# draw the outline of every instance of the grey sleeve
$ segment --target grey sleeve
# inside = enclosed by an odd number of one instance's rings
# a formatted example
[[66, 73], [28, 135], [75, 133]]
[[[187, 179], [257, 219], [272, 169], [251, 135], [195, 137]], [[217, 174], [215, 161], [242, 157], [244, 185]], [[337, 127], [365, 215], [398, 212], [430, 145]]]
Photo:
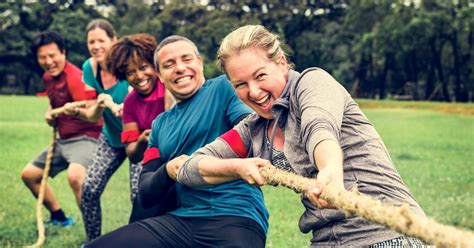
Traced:
[[[218, 158], [224, 159], [228, 159], [242, 157], [237, 154], [232, 147], [233, 147], [233, 144], [229, 144], [223, 136], [223, 135], [211, 143], [197, 150], [183, 165], [178, 172], [177, 178], [177, 182], [191, 187], [207, 186], [211, 184], [206, 183], [200, 173], [198, 167], [200, 161], [207, 156], [212, 156]], [[249, 135], [245, 131], [246, 129], [245, 120], [244, 120], [227, 133], [231, 133], [234, 137], [238, 137], [242, 141], [242, 145], [249, 148], [250, 142]]]
[[189, 159], [187, 160], [179, 170], [177, 176], [177, 182], [186, 185], [190, 187], [195, 187], [204, 186], [208, 185], [204, 180], [202, 176], [199, 172], [199, 168], [198, 167], [200, 160], [204, 158], [206, 156], [204, 155], [194, 155]]
[[[321, 141], [329, 139], [339, 142], [343, 117], [348, 95], [347, 91], [329, 74], [321, 69], [309, 72], [302, 77], [296, 89], [296, 98], [299, 114], [301, 118], [301, 128], [302, 132], [301, 136], [309, 154], [313, 154], [315, 148]], [[314, 157], [311, 155], [309, 157], [312, 163], [315, 164]]]

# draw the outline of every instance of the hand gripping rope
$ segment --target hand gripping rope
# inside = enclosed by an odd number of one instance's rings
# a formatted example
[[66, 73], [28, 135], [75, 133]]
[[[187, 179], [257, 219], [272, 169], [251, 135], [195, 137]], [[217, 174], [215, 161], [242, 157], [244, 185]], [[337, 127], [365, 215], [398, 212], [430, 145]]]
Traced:
[[[340, 190], [329, 183], [324, 189], [320, 197], [325, 200], [330, 202], [334, 206], [345, 211], [347, 216], [357, 215], [375, 223], [383, 225], [400, 233], [410, 236], [418, 238], [428, 244], [434, 245], [440, 248], [445, 247], [474, 247], [474, 233], [466, 230], [462, 230], [451, 226], [441, 224], [432, 219], [414, 214], [407, 205], [397, 206], [379, 201], [365, 195], [359, 193], [355, 190], [352, 191]], [[314, 179], [307, 178], [272, 167], [264, 167], [260, 171], [267, 183], [284, 186], [297, 192], [305, 194], [309, 187], [314, 184]]]
[[[56, 127], [53, 127], [53, 132], [52, 137], [50, 143], [48, 147], [46, 160], [45, 167], [43, 171], [42, 180], [41, 179], [40, 189], [37, 200], [37, 218], [38, 238], [35, 244], [26, 247], [40, 247], [44, 243], [45, 239], [45, 229], [43, 221], [42, 212], [43, 203], [45, 194], [46, 184], [47, 182], [55, 147], [57, 134], [57, 130]], [[64, 106], [51, 110], [51, 114], [54, 116], [57, 116], [65, 112]], [[73, 102], [74, 107], [82, 107], [86, 105], [86, 101], [81, 101], [77, 102]]]

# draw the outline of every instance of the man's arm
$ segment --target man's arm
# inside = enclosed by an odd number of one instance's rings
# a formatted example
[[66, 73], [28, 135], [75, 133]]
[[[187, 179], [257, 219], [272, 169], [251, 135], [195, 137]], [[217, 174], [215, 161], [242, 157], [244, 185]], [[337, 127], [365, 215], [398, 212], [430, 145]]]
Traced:
[[111, 96], [107, 94], [99, 94], [96, 101], [91, 103], [89, 106], [84, 109], [80, 109], [80, 111], [78, 117], [81, 119], [85, 121], [91, 122], [95, 122], [99, 121], [103, 114], [104, 110], [108, 107], [112, 107], [114, 104]]
[[166, 171], [166, 166], [158, 157], [157, 159], [152, 160], [145, 164], [141, 173], [139, 181], [139, 191], [138, 195], [141, 205], [145, 208], [149, 208], [159, 203], [168, 190], [175, 183], [168, 175]]
[[138, 194], [140, 202], [144, 208], [149, 208], [155, 205], [160, 204], [174, 184], [176, 179], [176, 172], [179, 167], [188, 157], [189, 156], [183, 155], [172, 160], [165, 164], [163, 162], [160, 158], [156, 158], [146, 162], [140, 176], [139, 185], [139, 194]]
[[97, 103], [97, 100], [96, 99], [86, 100], [86, 105], [83, 107], [79, 107], [74, 104], [74, 102], [69, 102], [64, 105], [64, 110], [63, 114], [71, 116], [74, 116], [80, 119], [85, 121], [89, 121], [85, 116], [85, 112], [86, 112], [88, 108], [90, 108]]
[[52, 115], [51, 110], [52, 112], [52, 108], [49, 104], [47, 111], [46, 111], [44, 116], [46, 123], [50, 126], [54, 126], [55, 124], [55, 118], [56, 120], [55, 116]]

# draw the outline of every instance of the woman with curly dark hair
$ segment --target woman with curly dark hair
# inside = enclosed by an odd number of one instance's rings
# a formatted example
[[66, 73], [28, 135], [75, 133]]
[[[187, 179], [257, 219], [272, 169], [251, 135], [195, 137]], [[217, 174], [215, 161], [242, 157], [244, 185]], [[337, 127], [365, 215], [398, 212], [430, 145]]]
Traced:
[[158, 77], [154, 67], [153, 54], [157, 46], [155, 38], [151, 35], [142, 33], [122, 37], [111, 49], [108, 55], [106, 65], [109, 71], [119, 80], [127, 80], [129, 84], [134, 90], [128, 94], [124, 101], [122, 120], [123, 126], [123, 130], [121, 134], [121, 140], [125, 146], [126, 153], [131, 162], [130, 175], [131, 196], [133, 204], [132, 213], [130, 217], [130, 222], [132, 222], [159, 214], [163, 211], [157, 206], [145, 210], [141, 206], [136, 198], [138, 190], [138, 180], [142, 167], [140, 162], [147, 147], [149, 138], [152, 121], [162, 112], [173, 104], [174, 100]]

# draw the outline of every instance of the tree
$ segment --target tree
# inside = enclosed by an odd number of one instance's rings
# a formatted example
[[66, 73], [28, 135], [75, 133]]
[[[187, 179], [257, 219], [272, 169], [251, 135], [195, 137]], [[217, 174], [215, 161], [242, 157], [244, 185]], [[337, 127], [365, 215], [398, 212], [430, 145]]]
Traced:
[[85, 25], [94, 18], [107, 17], [114, 25], [120, 35], [144, 32], [154, 35], [158, 41], [173, 34], [186, 36], [195, 41], [204, 59], [206, 77], [213, 77], [220, 73], [215, 66], [215, 56], [222, 38], [237, 27], [247, 24], [260, 24], [279, 35], [289, 53], [290, 61], [296, 63], [296, 70], [300, 71], [308, 67], [318, 66], [328, 71], [357, 97], [389, 98], [400, 94], [416, 100], [469, 101], [474, 98], [474, 2], [470, 0], [437, 0], [427, 1], [405, 0], [322, 0], [288, 1], [266, 0], [209, 0], [205, 6], [198, 0], [167, 1], [163, 0], [96, 0], [95, 5], [86, 5], [84, 1], [58, 0], [53, 3], [46, 0], [21, 2], [9, 1], [0, 3], [0, 70], [3, 85], [6, 78], [14, 78], [21, 84], [23, 93], [33, 93], [38, 86], [40, 71], [28, 48], [32, 38], [37, 32], [48, 29], [56, 29], [67, 38], [68, 58], [79, 66], [89, 55], [86, 47], [84, 33]]
[[2, 25], [0, 32], [0, 40], [2, 45], [0, 48], [0, 72], [2, 72], [2, 83], [4, 82], [7, 75], [13, 76], [16, 82], [22, 82], [23, 94], [30, 93], [32, 85], [35, 80], [29, 80], [32, 78], [38, 78], [37, 74], [40, 70], [36, 63], [35, 57], [31, 57], [31, 53], [29, 50], [29, 45], [35, 33], [49, 26], [53, 18], [53, 14], [58, 11], [57, 6], [47, 3], [32, 3], [10, 2], [6, 2], [0, 4], [0, 11], [3, 15], [0, 15]]
[[77, 65], [81, 64], [88, 53], [85, 47], [84, 30], [87, 23], [91, 18], [100, 16], [93, 8], [82, 3], [73, 4], [68, 1], [59, 1], [53, 4], [48, 1], [41, 1], [37, 2], [12, 2], [0, 3], [0, 16], [2, 25], [0, 32], [0, 40], [2, 44], [0, 48], [0, 72], [2, 73], [1, 82], [4, 82], [6, 76], [13, 76], [18, 83], [23, 88], [22, 93], [27, 94], [35, 93], [43, 87], [39, 78], [42, 72], [36, 61], [36, 54], [29, 49], [33, 37], [38, 33], [45, 30], [56, 30], [66, 38], [67, 42], [68, 58]]

